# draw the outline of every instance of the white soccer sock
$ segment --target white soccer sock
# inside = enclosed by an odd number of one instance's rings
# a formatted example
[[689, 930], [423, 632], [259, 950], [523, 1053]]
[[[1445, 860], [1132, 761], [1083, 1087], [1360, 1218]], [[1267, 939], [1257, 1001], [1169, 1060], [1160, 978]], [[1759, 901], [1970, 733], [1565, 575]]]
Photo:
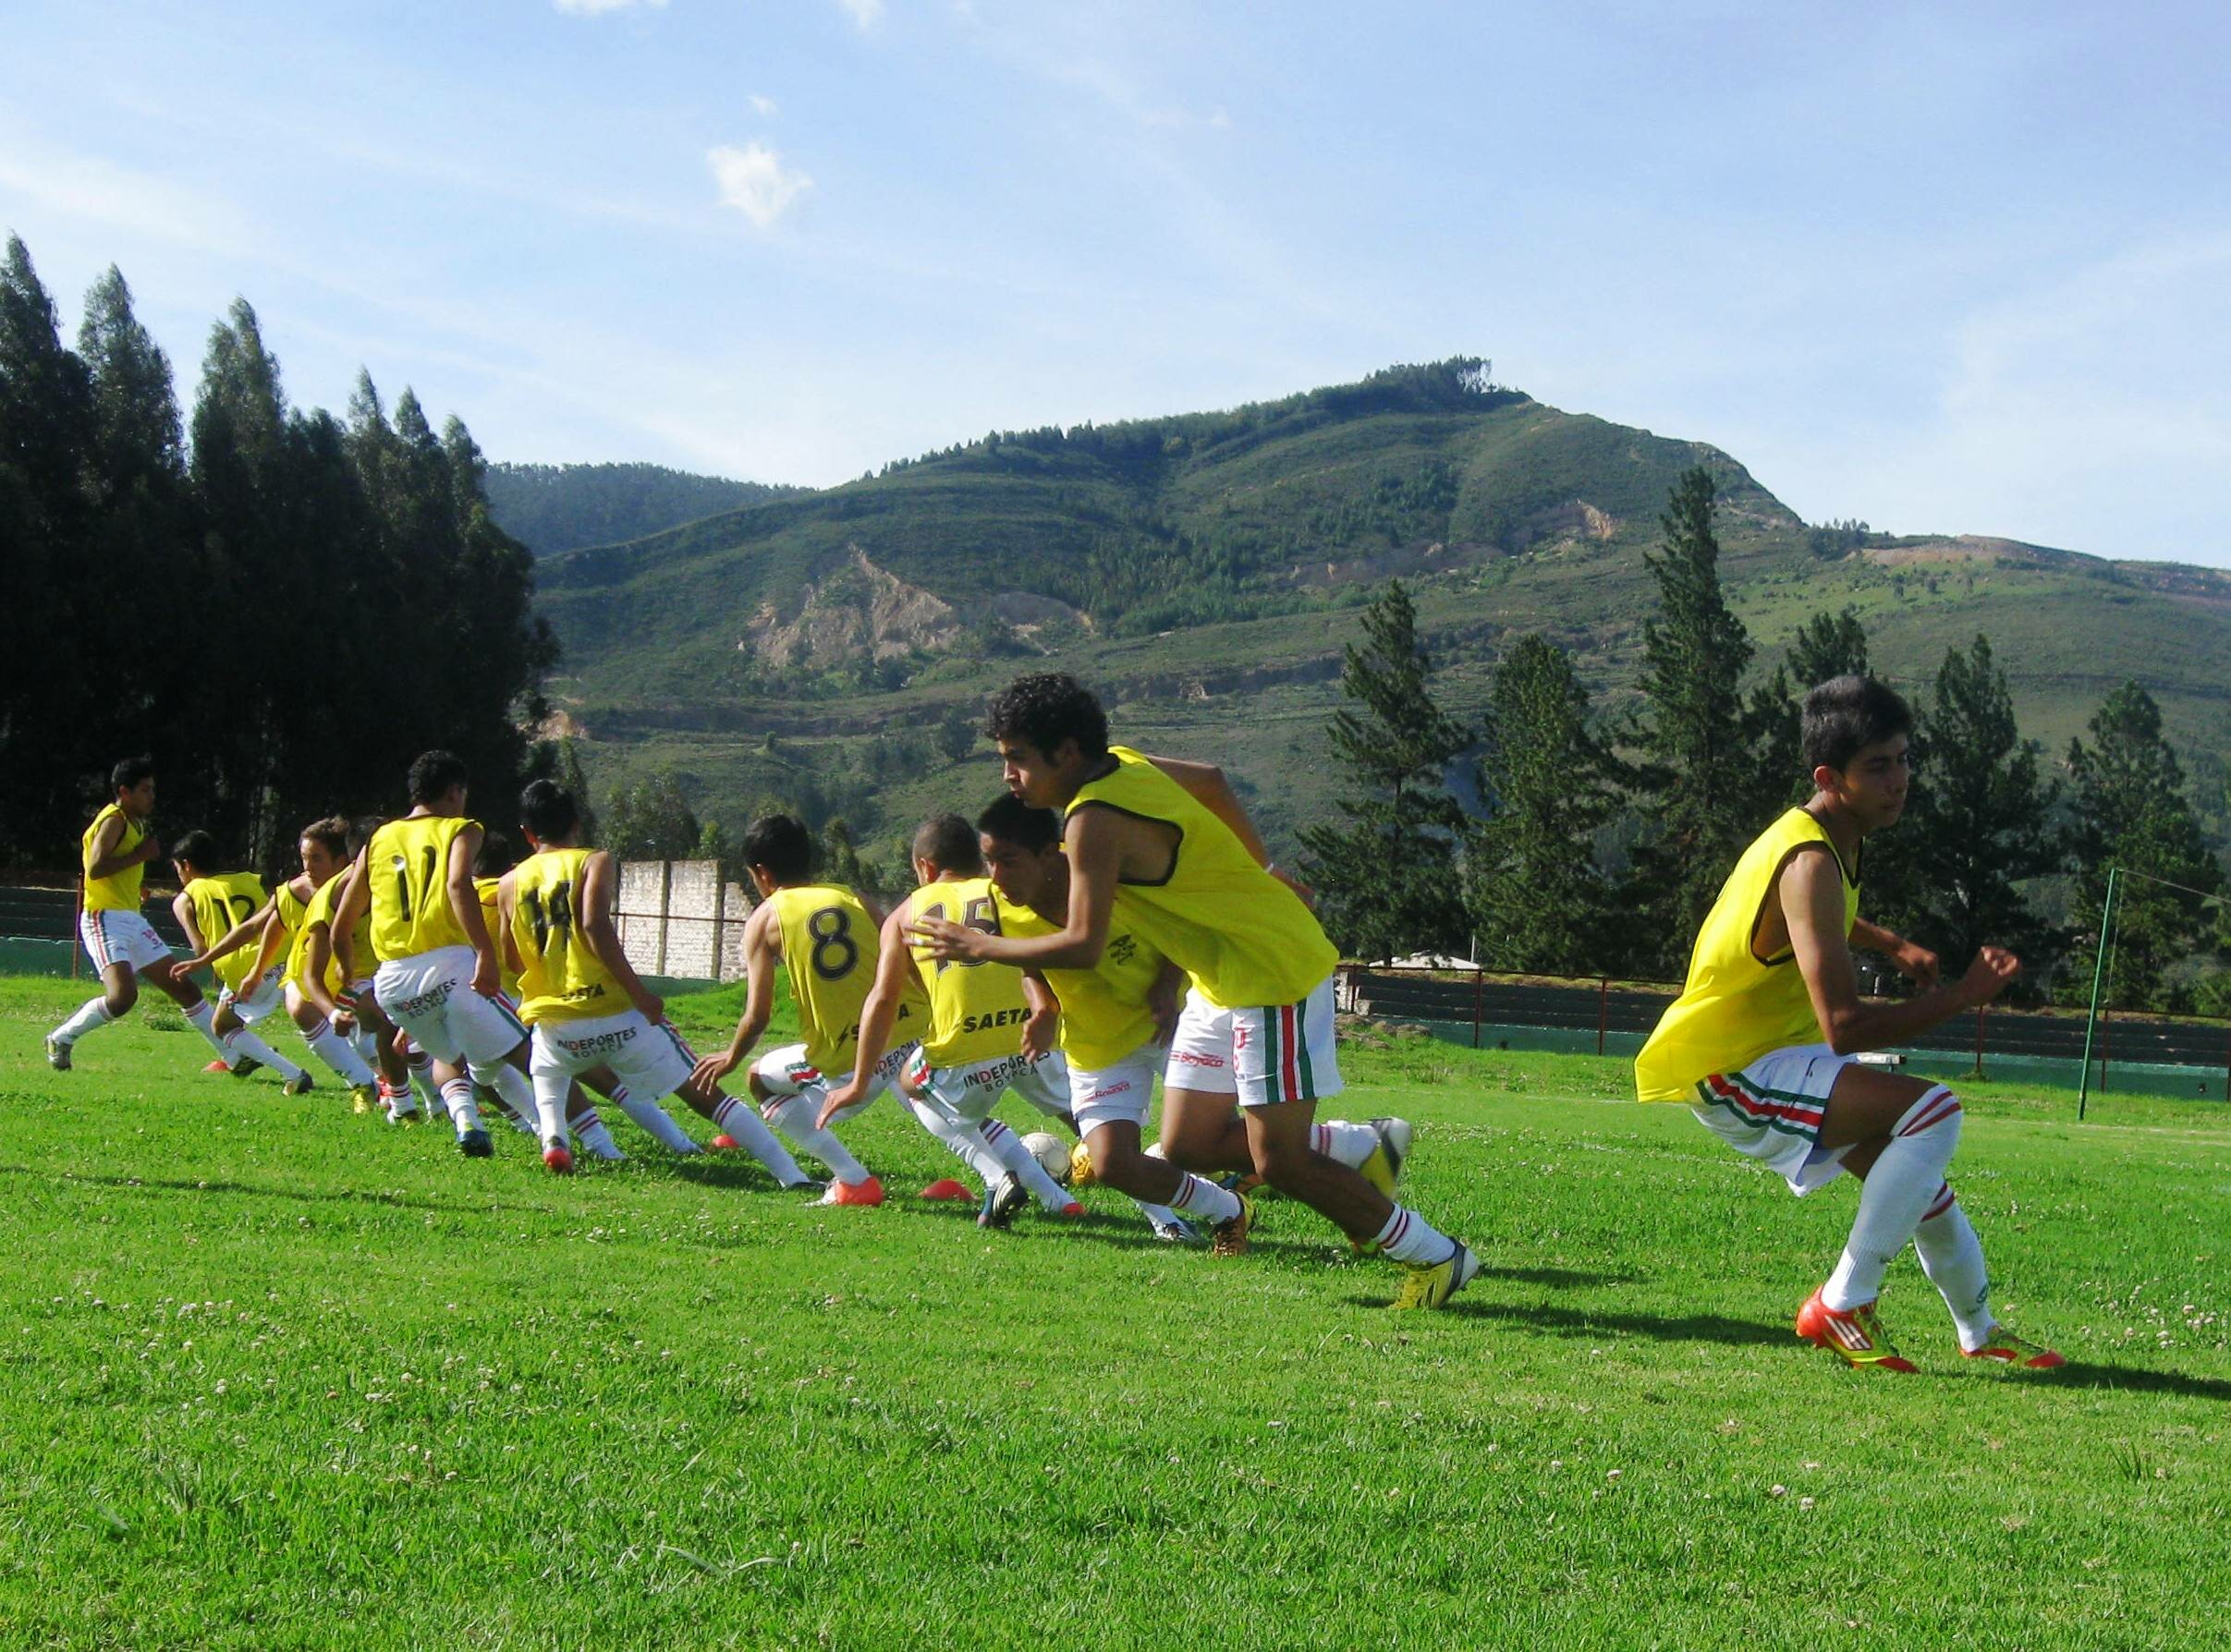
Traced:
[[424, 1109], [430, 1116], [443, 1112], [445, 1104], [441, 1090], [433, 1079], [431, 1058], [421, 1051], [414, 1051], [405, 1059], [409, 1085], [417, 1093]]
[[312, 1051], [347, 1085], [352, 1087], [373, 1082], [373, 1072], [348, 1041], [327, 1026], [321, 1026], [316, 1032], [305, 1034], [305, 1040]]
[[59, 1043], [68, 1047], [92, 1029], [112, 1023], [116, 1017], [109, 1010], [104, 997], [95, 997], [83, 1005], [51, 1035]]
[[701, 1151], [698, 1145], [657, 1102], [637, 1096], [625, 1085], [617, 1085], [611, 1090], [609, 1099], [634, 1123], [659, 1142], [676, 1153], [689, 1154]]
[[1962, 1108], [1951, 1090], [1937, 1085], [1925, 1093], [1900, 1119], [1865, 1177], [1857, 1217], [1839, 1263], [1821, 1293], [1824, 1306], [1844, 1313], [1876, 1299], [1886, 1267], [1912, 1237], [1923, 1216], [1935, 1203], [1960, 1134]]
[[202, 998], [191, 1008], [181, 1011], [185, 1019], [203, 1037], [228, 1069], [238, 1065], [238, 1053], [213, 1028], [214, 1011], [208, 999]]
[[996, 1119], [986, 1119], [981, 1127], [981, 1137], [1007, 1173], [1018, 1179], [1033, 1199], [1044, 1209], [1059, 1212], [1076, 1202], [1070, 1194], [1053, 1179], [1015, 1133]]
[[444, 1082], [440, 1089], [441, 1099], [446, 1107], [459, 1137], [471, 1131], [483, 1129], [475, 1097], [473, 1086], [469, 1078], [458, 1077]]
[[714, 1121], [723, 1133], [759, 1160], [783, 1186], [801, 1186], [812, 1181], [748, 1101], [723, 1095], [714, 1106]]
[[1914, 1244], [1924, 1272], [1939, 1290], [1955, 1320], [1962, 1348], [1971, 1352], [1985, 1345], [1996, 1322], [1990, 1307], [1987, 1269], [1980, 1240], [1947, 1184], [1915, 1230]]
[[[494, 1091], [516, 1121], [531, 1130], [541, 1111], [535, 1087], [527, 1075], [506, 1062], [468, 1063], [472, 1081]], [[565, 1116], [565, 1092], [561, 1092], [557, 1116], [562, 1121]]]
[[536, 1138], [545, 1149], [555, 1146], [562, 1148], [569, 1144], [567, 1115], [571, 1087], [570, 1080], [561, 1072], [536, 1075], [531, 1080], [532, 1106], [539, 1126]]
[[1311, 1147], [1316, 1151], [1333, 1159], [1351, 1169], [1359, 1168], [1379, 1146], [1378, 1133], [1368, 1124], [1340, 1120], [1320, 1121], [1312, 1126]]
[[1396, 1203], [1387, 1221], [1372, 1240], [1372, 1246], [1391, 1259], [1407, 1264], [1436, 1265], [1448, 1259], [1456, 1241], [1439, 1232], [1415, 1212]]
[[1175, 1212], [1200, 1217], [1213, 1224], [1231, 1220], [1241, 1213], [1241, 1201], [1237, 1194], [1196, 1175], [1181, 1172], [1184, 1179], [1169, 1208]]
[[379, 1063], [379, 1040], [376, 1035], [360, 1026], [358, 1030], [350, 1036], [349, 1042], [360, 1058], [369, 1066], [376, 1068]]
[[584, 1148], [600, 1160], [618, 1161], [626, 1157], [593, 1108], [585, 1110], [573, 1120], [573, 1127]]
[[947, 1115], [931, 1103], [914, 1097], [902, 1095], [902, 1099], [924, 1129], [942, 1143], [982, 1181], [988, 1189], [1006, 1177], [1006, 1170], [981, 1133], [975, 1128]]
[[227, 1053], [229, 1065], [237, 1065], [237, 1056], [252, 1059], [278, 1073], [284, 1080], [290, 1083], [303, 1076], [304, 1069], [279, 1054], [247, 1027], [243, 1026], [223, 1036], [219, 1048]]
[[804, 1151], [823, 1161], [839, 1181], [855, 1184], [872, 1179], [868, 1172], [831, 1132], [821, 1128], [813, 1123], [817, 1105], [807, 1094], [786, 1099], [774, 1107], [772, 1117], [774, 1124]]

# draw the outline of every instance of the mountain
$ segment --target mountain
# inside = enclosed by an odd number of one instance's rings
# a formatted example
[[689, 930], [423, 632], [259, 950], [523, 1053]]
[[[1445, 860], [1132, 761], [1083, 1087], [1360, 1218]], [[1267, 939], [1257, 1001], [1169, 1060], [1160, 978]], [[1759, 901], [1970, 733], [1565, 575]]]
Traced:
[[584, 546], [637, 539], [703, 517], [803, 490], [679, 472], [647, 463], [579, 465], [494, 464], [484, 480], [491, 513], [497, 524], [540, 556]]
[[1724, 582], [1768, 665], [1809, 614], [1856, 608], [1884, 674], [1912, 686], [1929, 678], [1947, 650], [1986, 631], [2010, 672], [2026, 732], [2057, 751], [2123, 676], [2145, 682], [2221, 809], [2221, 754], [2231, 733], [2231, 578], [2203, 568], [2108, 561], [2004, 540], [1812, 530], [1718, 449], [1557, 410], [1490, 381], [1484, 362], [1460, 358], [1220, 413], [990, 435], [830, 490], [762, 501], [634, 541], [547, 556], [538, 569], [539, 602], [567, 650], [553, 692], [597, 785], [671, 765], [700, 810], [734, 824], [765, 800], [847, 817], [861, 837], [881, 844], [933, 808], [977, 806], [997, 783], [985, 744], [968, 738], [986, 693], [1028, 662], [1075, 669], [1114, 702], [1119, 730], [1142, 745], [1225, 762], [1277, 840], [1329, 809], [1335, 790], [1323, 734], [1357, 605], [1392, 574], [1410, 582], [1452, 712], [1476, 717], [1506, 638], [1538, 629], [1571, 650], [1607, 714], [1630, 705], [1641, 626], [1655, 598], [1644, 559], [1673, 479], [1701, 463], [1718, 482]]

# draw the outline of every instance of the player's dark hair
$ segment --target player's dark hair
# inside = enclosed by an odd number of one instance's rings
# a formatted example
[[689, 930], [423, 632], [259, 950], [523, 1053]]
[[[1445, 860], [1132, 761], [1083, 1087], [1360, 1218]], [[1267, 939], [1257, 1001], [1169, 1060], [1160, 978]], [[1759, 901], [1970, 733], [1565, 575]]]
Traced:
[[351, 859], [360, 855], [384, 822], [381, 817], [374, 815], [361, 815], [348, 821], [347, 839], [348, 855]]
[[1872, 677], [1848, 674], [1815, 686], [1805, 696], [1801, 719], [1801, 753], [1809, 771], [1824, 766], [1842, 772], [1862, 748], [1913, 730], [1911, 711], [1900, 696]]
[[1108, 728], [1104, 711], [1091, 692], [1071, 675], [1061, 672], [1023, 674], [994, 697], [988, 706], [987, 733], [995, 741], [1019, 739], [1048, 757], [1066, 740], [1074, 740], [1081, 756], [1089, 759], [1103, 756], [1107, 749]]
[[432, 806], [454, 788], [468, 784], [468, 771], [462, 759], [449, 750], [434, 749], [421, 754], [410, 765], [408, 775], [408, 796], [411, 804]]
[[816, 844], [803, 821], [788, 814], [771, 814], [755, 819], [747, 829], [742, 844], [742, 859], [748, 867], [763, 867], [780, 884], [802, 882], [812, 871]]
[[573, 834], [579, 823], [579, 806], [571, 791], [549, 778], [531, 782], [521, 793], [518, 807], [520, 823], [537, 840], [547, 842], [566, 839]]
[[299, 835], [301, 840], [316, 842], [336, 859], [347, 858], [355, 852], [348, 847], [349, 823], [345, 818], [335, 815], [313, 820], [302, 828]]
[[1002, 794], [979, 814], [976, 824], [981, 833], [1033, 853], [1041, 853], [1061, 843], [1061, 820], [1053, 809], [1035, 808], [1010, 794]]
[[123, 790], [132, 789], [155, 773], [155, 764], [152, 755], [141, 754], [122, 759], [114, 765], [112, 771], [112, 783], [115, 789]]
[[484, 830], [480, 849], [475, 858], [474, 874], [476, 878], [499, 877], [507, 872], [518, 863], [518, 857], [508, 835], [497, 830]]
[[983, 864], [976, 832], [965, 817], [947, 813], [932, 819], [920, 825], [911, 842], [914, 857], [928, 861], [941, 871], [974, 877], [982, 875]]
[[204, 872], [216, 870], [217, 844], [213, 835], [204, 830], [193, 829], [182, 834], [170, 844], [169, 858]]

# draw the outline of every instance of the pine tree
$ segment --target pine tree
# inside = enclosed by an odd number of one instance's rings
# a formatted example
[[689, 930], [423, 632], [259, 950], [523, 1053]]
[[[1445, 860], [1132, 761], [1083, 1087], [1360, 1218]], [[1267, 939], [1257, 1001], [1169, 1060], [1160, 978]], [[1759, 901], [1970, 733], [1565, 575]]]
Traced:
[[2088, 724], [2091, 745], [2074, 739], [2066, 755], [2073, 786], [2075, 889], [2071, 916], [2075, 928], [2097, 935], [2109, 868], [2138, 874], [2118, 880], [2115, 932], [2115, 1003], [2170, 1009], [2183, 1006], [2186, 990], [2169, 978], [2173, 968], [2213, 942], [2213, 913], [2204, 901], [2221, 887], [2223, 871], [2201, 837], [2184, 787], [2182, 769], [2163, 735], [2159, 709], [2139, 684], [2127, 680], [2111, 693]]
[[1799, 629], [1793, 639], [1785, 662], [1798, 698], [1821, 684], [1847, 674], [1867, 675], [1871, 670], [1865, 629], [1855, 610], [1847, 607], [1835, 615], [1817, 612]]
[[1785, 658], [1767, 683], [1753, 690], [1745, 710], [1752, 771], [1745, 816], [1762, 820], [1808, 797], [1813, 789], [1801, 755], [1802, 701], [1812, 687], [1844, 674], [1865, 674], [1869, 669], [1865, 632], [1855, 612], [1847, 608], [1838, 614], [1816, 613], [1797, 631]]
[[1482, 965], [1498, 969], [1578, 975], [1598, 969], [1608, 954], [1609, 888], [1591, 847], [1595, 833], [1617, 812], [1620, 767], [1607, 747], [1589, 727], [1589, 697], [1565, 653], [1536, 634], [1515, 643], [1493, 673], [1481, 791], [1489, 817], [1472, 832], [1467, 856], [1467, 899]]
[[689, 858], [694, 855], [701, 836], [701, 828], [680, 786], [679, 778], [670, 770], [663, 770], [633, 784], [615, 791], [604, 813], [604, 847], [621, 860], [665, 860]]
[[[2018, 885], [2027, 880], [2052, 875], [2064, 865], [2064, 847], [2053, 823], [2059, 787], [2041, 778], [2042, 747], [2019, 736], [2008, 682], [1986, 638], [1979, 634], [1968, 650], [1948, 650], [1926, 706], [1919, 710], [1912, 748], [1914, 773], [1905, 817], [1894, 830], [1870, 841], [1865, 869], [1869, 907], [1939, 954], [1947, 977], [1964, 971], [1983, 944], [2004, 945], [2024, 959], [2026, 990], [2033, 997], [2048, 978], [2060, 938], [2035, 910]], [[1876, 863], [1896, 850], [1896, 875], [1880, 901]]]
[[1654, 818], [1651, 833], [1635, 850], [1637, 893], [1649, 907], [1651, 922], [1636, 927], [1640, 964], [1668, 973], [1678, 968], [1690, 941], [1743, 845], [1765, 823], [1759, 796], [1762, 777], [1753, 756], [1760, 712], [1743, 698], [1742, 680], [1754, 650], [1747, 631], [1725, 604], [1717, 572], [1718, 546], [1713, 528], [1714, 488], [1708, 469], [1696, 466], [1677, 480], [1662, 519], [1663, 550], [1645, 559], [1658, 584], [1659, 615], [1645, 625], [1641, 690], [1647, 706], [1637, 741], [1643, 756], [1642, 785]]
[[1329, 724], [1328, 738], [1356, 793], [1337, 801], [1347, 824], [1310, 827], [1299, 835], [1307, 859], [1303, 873], [1319, 893], [1328, 930], [1355, 956], [1380, 960], [1415, 950], [1454, 951], [1466, 941], [1465, 916], [1455, 856], [1465, 817], [1445, 785], [1448, 767], [1471, 743], [1469, 732], [1443, 713], [1432, 696], [1432, 663], [1417, 634], [1414, 607], [1399, 581], [1394, 581], [1362, 612], [1366, 646], [1346, 648], [1342, 684], [1347, 701]]

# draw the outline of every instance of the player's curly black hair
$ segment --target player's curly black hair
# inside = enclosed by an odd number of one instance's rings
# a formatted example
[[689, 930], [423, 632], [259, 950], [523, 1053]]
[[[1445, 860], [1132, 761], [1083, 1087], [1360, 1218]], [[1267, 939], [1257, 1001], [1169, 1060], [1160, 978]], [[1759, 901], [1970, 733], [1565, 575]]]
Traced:
[[335, 815], [320, 818], [305, 825], [298, 835], [300, 840], [317, 842], [335, 860], [343, 860], [355, 852], [348, 847], [349, 821], [342, 817]]
[[988, 707], [987, 732], [994, 741], [1018, 740], [1028, 744], [1042, 756], [1050, 756], [1066, 740], [1074, 740], [1081, 756], [1090, 759], [1104, 756], [1109, 742], [1106, 714], [1095, 696], [1072, 675], [1065, 673], [1038, 673], [1020, 676], [993, 698]]
[[1060, 819], [1053, 809], [1035, 808], [1010, 794], [1002, 793], [979, 814], [976, 823], [978, 831], [986, 837], [1039, 854], [1059, 844], [1062, 838]]
[[540, 778], [525, 786], [518, 800], [518, 816], [521, 825], [537, 839], [545, 842], [563, 841], [573, 833], [579, 822], [578, 802], [571, 792], [557, 782]]
[[142, 754], [122, 759], [113, 766], [111, 777], [113, 787], [117, 790], [131, 790], [155, 773], [155, 762], [151, 755]]
[[214, 872], [218, 868], [218, 848], [213, 836], [204, 830], [193, 829], [183, 833], [169, 845], [168, 857], [174, 862], [190, 867], [199, 872]]
[[1896, 692], [1871, 677], [1847, 674], [1815, 686], [1806, 695], [1801, 714], [1801, 757], [1809, 771], [1824, 766], [1842, 772], [1862, 748], [1913, 730], [1911, 709]]
[[433, 806], [453, 788], [468, 785], [469, 777], [465, 762], [454, 753], [437, 748], [422, 753], [411, 762], [408, 774], [408, 800], [414, 805]]

